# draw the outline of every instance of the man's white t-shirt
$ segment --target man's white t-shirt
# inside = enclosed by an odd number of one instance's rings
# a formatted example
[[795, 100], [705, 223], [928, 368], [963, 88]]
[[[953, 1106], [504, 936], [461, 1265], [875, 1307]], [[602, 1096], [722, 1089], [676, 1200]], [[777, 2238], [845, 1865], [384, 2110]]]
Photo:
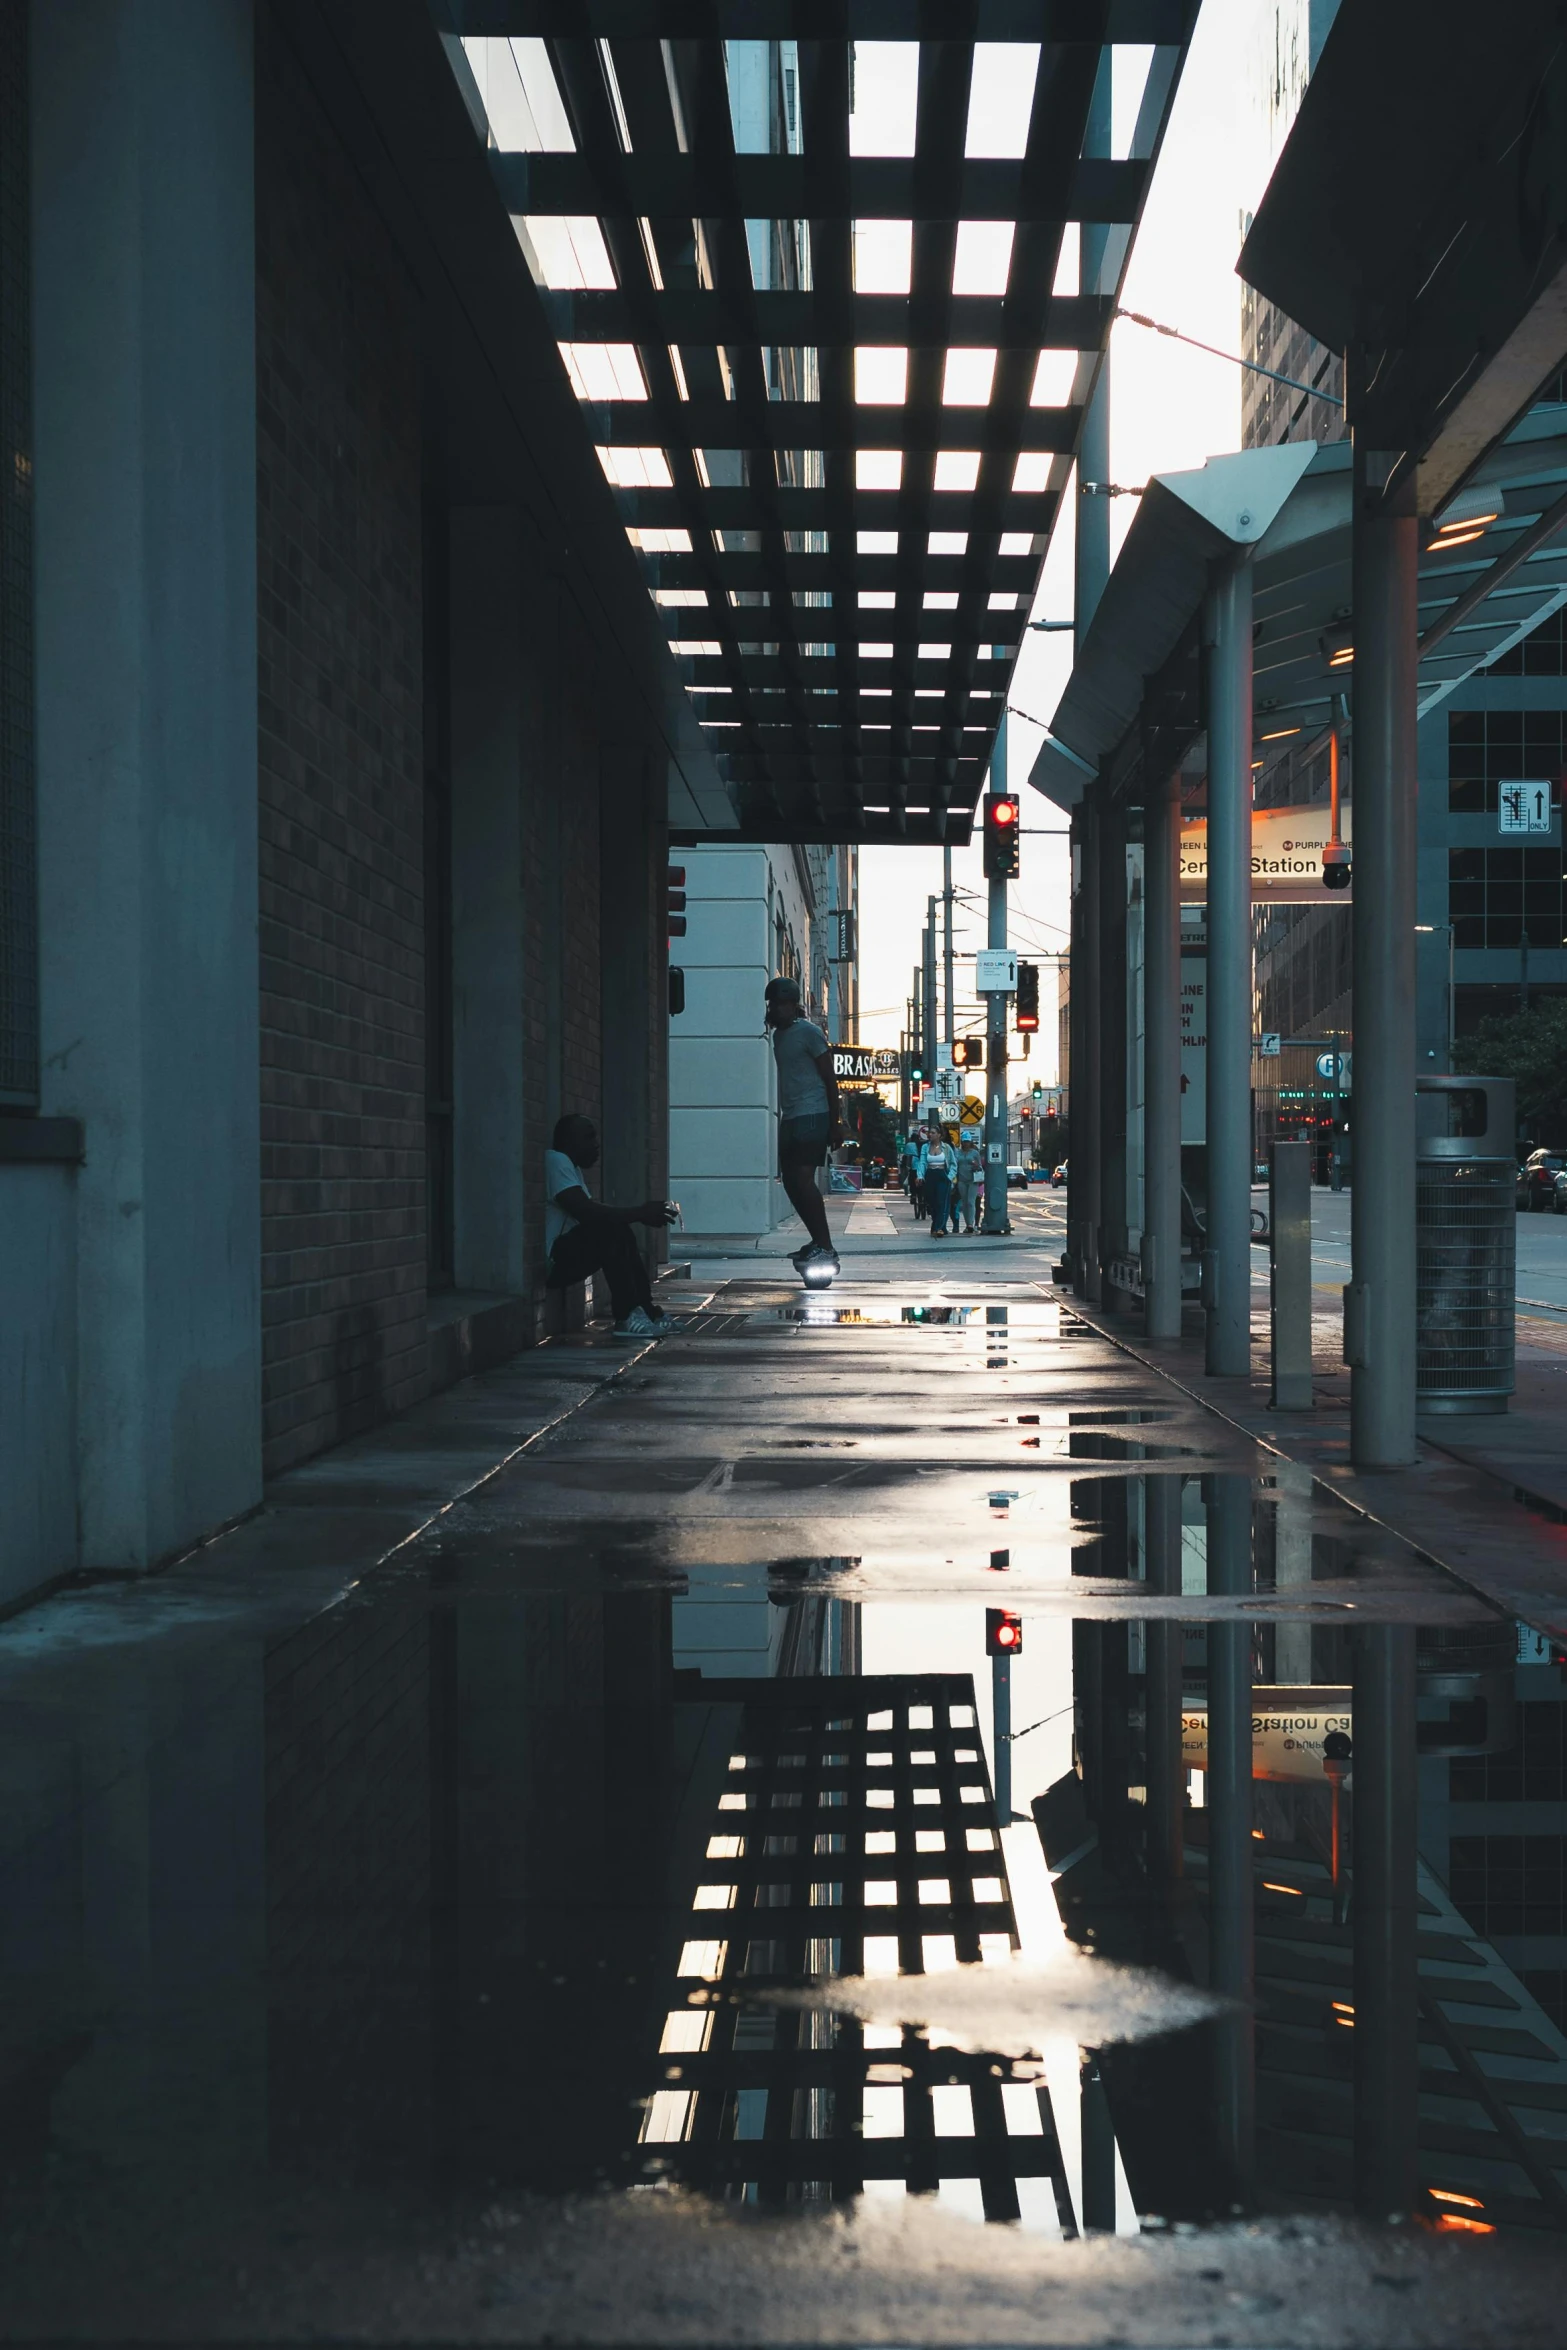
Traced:
[[562, 1235], [576, 1228], [578, 1220], [555, 1204], [559, 1195], [578, 1189], [588, 1194], [589, 1186], [583, 1173], [564, 1152], [549, 1148], [544, 1155], [545, 1227], [546, 1254], [550, 1253]]

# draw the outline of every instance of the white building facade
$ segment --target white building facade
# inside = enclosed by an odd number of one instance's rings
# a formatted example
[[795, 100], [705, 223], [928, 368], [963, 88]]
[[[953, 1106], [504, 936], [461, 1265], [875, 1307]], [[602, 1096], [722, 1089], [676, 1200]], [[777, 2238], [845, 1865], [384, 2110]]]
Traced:
[[704, 844], [675, 851], [686, 870], [687, 934], [670, 952], [685, 974], [685, 1006], [670, 1024], [670, 1183], [689, 1232], [761, 1236], [791, 1214], [776, 1172], [776, 1078], [770, 1041], [764, 1031], [764, 994], [768, 979], [778, 974], [798, 978], [808, 1013], [837, 1044], [856, 1040], [855, 955], [857, 856], [848, 848]]

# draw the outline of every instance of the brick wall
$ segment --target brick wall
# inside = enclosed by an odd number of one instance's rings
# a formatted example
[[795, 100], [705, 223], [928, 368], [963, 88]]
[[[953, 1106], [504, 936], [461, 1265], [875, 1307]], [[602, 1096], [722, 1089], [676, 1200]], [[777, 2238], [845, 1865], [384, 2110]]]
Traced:
[[523, 651], [529, 670], [525, 689], [531, 722], [523, 776], [524, 1036], [532, 1135], [522, 1176], [530, 1256], [542, 1281], [544, 1265], [542, 1155], [558, 1116], [573, 1110], [604, 1126], [601, 1040], [599, 692], [613, 692], [612, 681], [598, 679], [592, 638], [567, 587], [535, 541], [537, 568], [529, 583]]
[[415, 1402], [426, 1386], [421, 691], [421, 379], [416, 305], [393, 248], [264, 6], [257, 19], [258, 475], [264, 1463], [271, 1474]]

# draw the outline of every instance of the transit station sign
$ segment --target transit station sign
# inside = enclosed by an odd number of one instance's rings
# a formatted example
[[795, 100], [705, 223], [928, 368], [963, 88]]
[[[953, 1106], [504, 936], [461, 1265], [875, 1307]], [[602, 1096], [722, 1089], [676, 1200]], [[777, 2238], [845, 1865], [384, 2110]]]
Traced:
[[[1254, 901], [1279, 904], [1347, 905], [1352, 899], [1352, 887], [1329, 893], [1323, 882], [1323, 851], [1330, 834], [1330, 812], [1326, 805], [1254, 810], [1252, 815], [1251, 892]], [[1179, 895], [1184, 903], [1206, 903], [1208, 887], [1207, 820], [1199, 819], [1181, 826]], [[1340, 834], [1347, 843], [1352, 837], [1349, 808], [1344, 806]]]

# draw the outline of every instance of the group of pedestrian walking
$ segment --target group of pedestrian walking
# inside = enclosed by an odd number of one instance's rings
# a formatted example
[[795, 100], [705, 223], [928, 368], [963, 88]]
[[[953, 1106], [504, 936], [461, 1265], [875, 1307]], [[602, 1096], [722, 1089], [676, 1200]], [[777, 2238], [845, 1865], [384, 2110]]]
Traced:
[[955, 1150], [937, 1119], [930, 1120], [924, 1130], [909, 1135], [901, 1146], [900, 1167], [916, 1221], [929, 1217], [932, 1239], [977, 1233], [982, 1205], [983, 1165], [975, 1138], [966, 1133]]

